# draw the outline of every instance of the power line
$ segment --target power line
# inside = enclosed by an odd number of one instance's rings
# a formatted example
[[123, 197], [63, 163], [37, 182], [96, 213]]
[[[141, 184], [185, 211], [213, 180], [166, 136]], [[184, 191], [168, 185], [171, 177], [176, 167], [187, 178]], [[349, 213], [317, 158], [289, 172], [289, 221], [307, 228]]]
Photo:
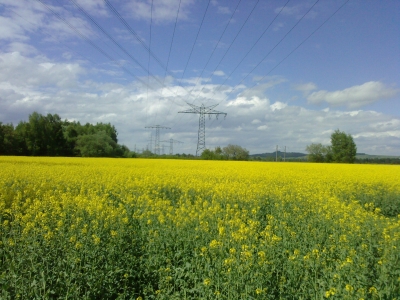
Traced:
[[[163, 79], [163, 83], [164, 85], [167, 73], [172, 77], [175, 79], [175, 77], [174, 75], [169, 73], [168, 70], [169, 63], [170, 59], [170, 56], [172, 51], [172, 47], [175, 35], [178, 19], [179, 14], [182, 0], [180, 0], [179, 3], [176, 16], [174, 27], [173, 31], [170, 45], [167, 60], [167, 62]], [[170, 112], [171, 107], [169, 107], [168, 110], [167, 114], [171, 113]], [[164, 89], [162, 89], [161, 94], [165, 93], [164, 92]], [[177, 95], [177, 91], [175, 89], [175, 96]], [[185, 88], [183, 89], [187, 92]], [[180, 84], [182, 87], [181, 83], [177, 83]]]
[[206, 15], [210, 4], [211, 0], [209, 0], [207, 4], [206, 10], [205, 11], [198, 31], [194, 42], [192, 48], [185, 66], [184, 70], [182, 74], [181, 79], [182, 80], [184, 75], [186, 71], [190, 60], [195, 46], [200, 32]]
[[[230, 44], [220, 60], [215, 68], [208, 79], [206, 80], [208, 81], [212, 78], [215, 72], [218, 68], [229, 51], [234, 43], [250, 17], [253, 13], [256, 7], [260, 0], [257, 0], [257, 1], [249, 14], [234, 38]], [[204, 87], [203, 87], [195, 97], [195, 99], [197, 99], [199, 94], [203, 91]]]
[[[162, 63], [158, 57], [151, 51], [151, 47], [146, 45], [146, 44], [139, 36], [135, 31], [126, 21], [112, 4], [107, 0], [103, 0], [109, 8], [125, 27], [139, 42], [145, 49], [149, 54], [149, 56], [153, 57], [158, 64], [165, 70], [165, 73], [162, 82], [158, 81], [162, 87], [161, 96], [163, 96], [164, 90], [166, 87], [170, 91], [177, 97], [177, 90], [173, 91], [165, 85], [165, 80], [166, 74], [170, 75], [171, 77], [175, 78], [174, 74], [171, 73], [168, 69], [170, 58], [171, 51], [176, 29], [180, 8], [182, 0], [180, 0], [178, 8], [174, 27], [173, 34], [171, 42], [166, 66]], [[184, 89], [187, 94], [189, 94], [187, 90], [183, 87], [181, 82], [178, 82], [178, 85]], [[150, 70], [149, 66], [147, 70], [148, 78], [150, 74]], [[180, 106], [183, 106], [170, 99], [168, 99], [172, 102]], [[153, 9], [153, 0], [152, 1], [151, 12]], [[151, 24], [152, 22], [152, 12], [151, 14]], [[168, 112], [172, 108], [168, 107]], [[179, 97], [183, 100], [182, 96], [178, 96]]]
[[238, 7], [242, 0], [239, 0], [232, 14], [223, 31], [219, 38], [219, 39], [214, 48], [212, 52], [209, 56], [208, 59], [201, 72], [197, 79], [197, 80], [194, 86], [189, 93], [190, 96], [199, 80], [203, 74], [218, 46], [227, 29], [231, 22], [236, 12]]
[[[151, 20], [150, 24], [149, 41], [149, 49], [148, 54], [149, 52], [148, 61], [148, 75], [147, 82], [149, 86], [149, 82], [150, 75], [149, 70], [150, 72], [150, 66], [151, 48], [152, 31], [152, 27], [153, 5], [153, 0], [152, 0], [151, 5]], [[149, 87], [148, 85], [147, 87], [147, 103], [148, 101], [148, 91]], [[147, 120], [147, 113], [146, 115], [146, 122]], [[105, 0], [106, 3], [109, 3], [107, 2], [109, 1]]]
[[274, 70], [284, 61], [299, 48], [326, 23], [340, 10], [351, 0], [347, 0], [336, 10], [335, 10], [333, 14], [332, 14], [321, 24], [310, 34], [298, 45], [277, 64], [264, 76], [258, 81], [262, 81], [264, 79]]
[[[274, 70], [284, 61], [298, 49], [313, 35], [323, 26], [339, 11], [351, 0], [347, 0], [338, 8], [322, 23], [310, 34], [301, 42], [290, 52], [272, 68], [260, 79], [251, 87], [249, 88], [251, 89], [258, 85], [258, 83], [265, 79], [270, 73]], [[252, 71], [245, 76], [239, 83], [238, 86], [260, 65], [265, 59], [267, 57], [264, 57], [262, 61], [258, 63], [256, 67], [252, 69]], [[233, 93], [236, 89], [233, 89], [228, 95], [228, 96]], [[228, 98], [226, 96], [225, 100]], [[302, 18], [304, 18], [304, 14]], [[272, 49], [276, 48], [276, 46]], [[310, 10], [306, 13], [307, 14]], [[269, 53], [272, 52], [271, 50]], [[316, 4], [315, 2], [314, 5]]]
[[175, 35], [176, 28], [179, 14], [181, 3], [182, 0], [180, 0], [175, 21], [173, 32], [170, 45], [168, 54], [166, 67], [165, 70], [166, 71], [164, 76], [164, 80], [165, 80], [166, 74], [168, 69], [170, 58], [172, 47]]
[[[103, 0], [107, 5], [111, 11], [120, 21], [130, 33], [131, 35], [135, 37], [142, 46], [149, 54], [161, 67], [164, 70], [171, 76], [173, 76], [174, 75], [167, 70], [168, 66], [164, 66], [164, 65], [158, 57], [151, 51], [151, 47], [147, 45], [146, 44], [135, 31], [126, 21], [121, 15], [109, 1], [110, 0]], [[152, 0], [151, 7], [151, 12], [153, 9], [153, 0]], [[152, 11], [151, 13], [151, 19], [152, 17]], [[163, 87], [164, 85], [164, 81], [162, 85]], [[152, 19], [151, 22], [152, 24]]]
[[[157, 90], [151, 87], [144, 81], [129, 70], [126, 68], [109, 54], [101, 48], [98, 46], [91, 40], [70, 23], [58, 13], [41, 0], [35, 0], [38, 2], [42, 4], [61, 21], [65, 24], [74, 32], [81, 38], [84, 40], [103, 55], [104, 56], [117, 65], [123, 70], [127, 73], [133, 77], [138, 81], [145, 87], [149, 87], [158, 94], [162, 96]], [[168, 100], [179, 106], [182, 106], [182, 104], [177, 103], [171, 99]]]
[[[148, 76], [150, 75], [154, 78], [160, 83], [162, 87], [161, 96], [163, 96], [164, 90], [166, 87], [170, 91], [176, 96], [178, 95], [177, 90], [173, 91], [165, 85], [165, 79], [167, 73], [169, 75], [174, 78], [176, 77], [172, 73], [168, 71], [168, 67], [170, 58], [171, 51], [177, 23], [181, 4], [181, 0], [180, 0], [177, 13], [174, 27], [173, 36], [171, 41], [170, 48], [168, 56], [167, 65], [165, 66], [155, 54], [151, 51], [151, 47], [146, 45], [146, 44], [133, 29], [125, 20], [111, 3], [107, 0], [103, 0], [114, 14], [127, 29], [140, 43], [148, 52], [149, 56], [153, 57], [158, 64], [165, 70], [164, 78], [163, 78], [162, 82], [158, 81], [150, 72], [149, 65], [147, 70]], [[189, 94], [187, 90], [182, 85], [182, 83], [177, 83], [184, 89], [187, 94]], [[180, 106], [181, 105], [170, 99], [168, 99], [172, 102]], [[151, 8], [153, 10], [153, 0]], [[178, 96], [179, 97], [183, 100], [182, 96]], [[171, 107], [167, 108], [170, 110]], [[152, 19], [151, 22], [152, 24]]]
[[[251, 47], [239, 62], [231, 72], [226, 78], [219, 86], [217, 89], [217, 90], [221, 88], [220, 87], [224, 85], [225, 83], [232, 75], [247, 57], [254, 48], [265, 34], [267, 31], [278, 17], [290, 1], [291, 0], [288, 0], [280, 10], [269, 24], [267, 27], [253, 44]], [[292, 29], [297, 25], [298, 24], [296, 24]], [[318, 3], [319, 0], [317, 0]], [[306, 15], [308, 13], [307, 11]], [[313, 5], [314, 6], [316, 3]]]
[[[216, 67], [207, 80], [208, 82], [213, 76], [213, 75], [218, 68], [229, 51], [244, 27], [245, 25], [248, 21], [255, 10], [255, 9], [259, 2], [259, 0], [257, 0], [257, 1], [251, 10], [246, 19], [241, 26], [239, 30], [236, 34], [234, 38], [226, 50], [222, 57], [218, 63]], [[194, 102], [199, 98], [199, 94], [204, 90], [204, 87], [198, 92], [196, 96], [192, 96], [191, 94], [194, 89], [194, 87], [193, 87], [189, 94], [191, 96], [194, 98]], [[239, 2], [235, 10], [237, 10], [237, 8], [240, 2]], [[221, 34], [220, 41], [222, 37], [222, 35]], [[232, 14], [232, 16], [231, 19], [233, 16]], [[224, 32], [226, 29], [225, 27], [225, 29]]]
[[292, 31], [303, 19], [313, 8], [319, 1], [320, 0], [316, 0], [314, 3], [307, 11], [290, 29], [270, 51], [266, 54], [246, 76], [240, 81], [238, 85], [239, 85], [262, 63], [273, 51]]
[[128, 70], [124, 67], [110, 55], [102, 49], [99, 47], [83, 34], [72, 25], [64, 18], [45, 3], [41, 0], [35, 0], [37, 1], [43, 5], [51, 12], [60, 20], [65, 24], [79, 36], [107, 58], [121, 67], [124, 71], [132, 76], [139, 81], [144, 85], [146, 85], [146, 83]]
[[[79, 4], [77, 4], [75, 0], [69, 0], [93, 23], [108, 39], [109, 39], [122, 51], [137, 64], [147, 73], [162, 86], [163, 86], [163, 83], [159, 80], [148, 70], [135, 58], [123, 47], [109, 34], [85, 11]], [[168, 89], [170, 90], [171, 89], [167, 88]], [[173, 92], [172, 89], [171, 92]]]

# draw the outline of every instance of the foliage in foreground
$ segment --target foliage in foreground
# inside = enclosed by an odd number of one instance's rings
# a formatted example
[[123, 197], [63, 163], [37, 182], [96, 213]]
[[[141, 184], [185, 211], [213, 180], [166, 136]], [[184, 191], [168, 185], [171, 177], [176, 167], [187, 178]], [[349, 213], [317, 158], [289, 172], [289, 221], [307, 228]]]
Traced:
[[152, 160], [79, 159], [75, 158], [25, 158], [1, 157], [0, 162], [1, 171], [0, 188], [0, 298], [5, 299], [225, 299], [395, 299], [400, 293], [400, 221], [394, 210], [385, 212], [383, 207], [399, 199], [400, 191], [398, 184], [400, 170], [397, 166], [286, 164], [267, 163]]

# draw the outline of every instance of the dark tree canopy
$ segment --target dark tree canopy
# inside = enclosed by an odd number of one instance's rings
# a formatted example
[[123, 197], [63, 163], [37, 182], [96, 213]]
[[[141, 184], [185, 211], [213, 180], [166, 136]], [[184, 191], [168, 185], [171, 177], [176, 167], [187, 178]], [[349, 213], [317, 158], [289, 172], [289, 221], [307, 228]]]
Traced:
[[117, 148], [117, 143], [104, 131], [100, 131], [93, 134], [82, 135], [77, 138], [76, 145], [76, 149], [80, 151], [81, 156], [86, 157], [113, 157]]
[[331, 140], [332, 158], [333, 162], [344, 163], [354, 163], [357, 151], [356, 145], [351, 135], [341, 131], [337, 130], [331, 135]]
[[27, 122], [22, 121], [15, 127], [11, 124], [2, 124], [0, 121], [0, 155], [23, 155], [46, 156], [96, 156], [119, 157], [132, 157], [128, 147], [118, 144], [117, 131], [115, 127], [109, 123], [98, 123], [94, 125], [89, 123], [82, 125], [78, 122], [63, 121], [58, 114], [48, 114], [45, 116], [34, 111], [29, 117]]

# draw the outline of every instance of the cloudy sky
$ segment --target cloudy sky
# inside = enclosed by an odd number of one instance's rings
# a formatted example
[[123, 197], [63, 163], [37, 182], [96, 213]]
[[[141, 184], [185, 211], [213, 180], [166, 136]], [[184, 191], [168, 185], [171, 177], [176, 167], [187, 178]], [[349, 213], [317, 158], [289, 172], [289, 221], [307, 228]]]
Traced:
[[[400, 1], [396, 0], [240, 0], [0, 0], [0, 122], [16, 124], [33, 112], [59, 114], [63, 119], [76, 120], [82, 123], [110, 122], [116, 126], [120, 143], [138, 150], [154, 145], [155, 129], [144, 128], [159, 125], [172, 128], [160, 130], [160, 140], [173, 139], [184, 143], [174, 145], [174, 152], [196, 154], [199, 115], [178, 113], [192, 108], [187, 104], [208, 106], [217, 105], [214, 109], [228, 115], [206, 117], [206, 146], [211, 149], [229, 144], [238, 144], [248, 149], [251, 154], [273, 152], [276, 146], [289, 152], [305, 152], [306, 145], [313, 143], [329, 144], [331, 133], [337, 129], [352, 134], [359, 151], [370, 154], [400, 155]], [[169, 143], [164, 143], [166, 154], [169, 150]]]

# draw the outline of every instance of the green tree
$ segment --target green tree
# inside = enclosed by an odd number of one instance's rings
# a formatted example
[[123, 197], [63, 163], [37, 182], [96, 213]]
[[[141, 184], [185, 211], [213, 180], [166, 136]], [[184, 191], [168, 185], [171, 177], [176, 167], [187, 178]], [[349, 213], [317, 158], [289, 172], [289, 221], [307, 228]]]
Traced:
[[210, 149], [205, 149], [201, 154], [201, 159], [206, 160], [213, 160], [213, 153], [214, 155], [213, 151], [209, 150]]
[[117, 131], [114, 125], [112, 125], [109, 123], [96, 123], [98, 124], [94, 125], [95, 132], [102, 131], [106, 132], [108, 136], [110, 136], [115, 143], [118, 143], [117, 135], [118, 135]]
[[44, 116], [34, 111], [29, 117], [29, 122], [20, 122], [16, 128], [16, 133], [18, 136], [20, 146], [23, 152], [25, 148], [27, 153], [22, 153], [20, 153], [25, 155], [50, 156], [56, 156], [65, 155], [66, 145], [66, 141], [63, 134], [63, 123], [57, 114]]
[[150, 150], [147, 149], [143, 151], [140, 156], [143, 157], [150, 157], [154, 156], [154, 152], [153, 154]]
[[308, 156], [307, 157], [309, 162], [322, 162], [324, 161], [324, 157], [323, 150], [324, 152], [324, 147], [321, 143], [315, 144], [314, 143], [312, 144], [307, 146], [305, 150], [308, 152]]
[[308, 151], [308, 155], [307, 157], [309, 162], [327, 162], [331, 161], [331, 147], [329, 146], [325, 146], [320, 143], [314, 144], [314, 143], [310, 145], [309, 144], [306, 148], [307, 153]]
[[77, 138], [76, 143], [76, 149], [79, 150], [81, 156], [86, 157], [111, 157], [115, 156], [115, 153], [118, 147], [117, 143], [104, 131], [100, 131], [93, 134], [81, 135]]
[[14, 128], [12, 124], [2, 124], [0, 121], [0, 155], [24, 155], [47, 156], [105, 156], [128, 157], [134, 157], [137, 153], [131, 153], [128, 147], [118, 144], [117, 131], [115, 127], [109, 123], [98, 123], [95, 125], [88, 123], [82, 125], [78, 122], [62, 121], [59, 115], [55, 114], [42, 115], [37, 112], [33, 112], [29, 117], [28, 122], [22, 121]]
[[332, 160], [333, 162], [344, 163], [354, 163], [356, 155], [357, 149], [356, 145], [351, 135], [341, 131], [337, 130], [331, 135], [331, 140]]
[[44, 137], [45, 141], [44, 141], [46, 149], [45, 151], [47, 156], [61, 156], [67, 154], [66, 143], [63, 132], [63, 122], [58, 114], [51, 115], [53, 114], [47, 114], [47, 116], [43, 117], [44, 123], [44, 131], [45, 135]]
[[229, 145], [225, 147], [222, 149], [223, 153], [228, 159], [237, 160], [248, 160], [249, 158], [249, 151], [246, 149], [238, 145], [234, 145], [230, 144]]
[[26, 156], [31, 155], [30, 151], [28, 150], [27, 143], [27, 135], [28, 123], [26, 122], [22, 122], [21, 120], [15, 128], [15, 137], [17, 141], [17, 155], [22, 155]]
[[14, 127], [12, 124], [2, 124], [2, 122], [0, 122], [0, 155], [17, 155], [17, 145], [18, 143], [15, 132]]
[[79, 152], [76, 148], [75, 150], [76, 142], [82, 127], [80, 123], [78, 122], [70, 122], [66, 120], [65, 120], [62, 127], [63, 129], [63, 133], [65, 141], [65, 147], [66, 155], [71, 156], [75, 156], [79, 155]]
[[217, 146], [214, 151], [215, 153], [216, 154], [220, 156], [223, 155], [223, 152], [220, 146]]

